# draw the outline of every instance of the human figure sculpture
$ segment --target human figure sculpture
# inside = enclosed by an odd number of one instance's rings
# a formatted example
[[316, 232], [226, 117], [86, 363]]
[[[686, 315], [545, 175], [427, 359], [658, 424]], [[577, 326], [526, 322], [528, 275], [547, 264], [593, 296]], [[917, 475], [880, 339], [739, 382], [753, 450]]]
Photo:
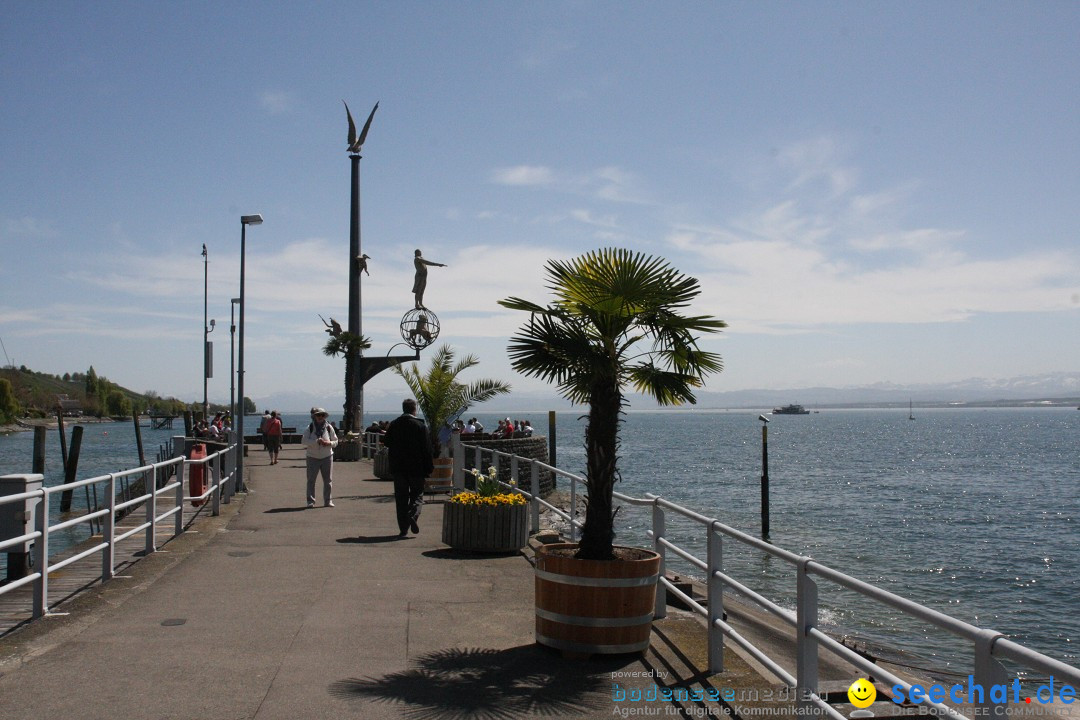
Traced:
[[362, 272], [370, 276], [370, 272], [368, 271], [368, 267], [367, 260], [371, 258], [367, 254], [363, 254], [356, 259], [358, 269], [358, 273]]
[[415, 297], [415, 309], [427, 309], [423, 304], [423, 296], [426, 288], [427, 276], [427, 266], [447, 267], [445, 264], [435, 262], [424, 259], [420, 249], [416, 249], [414, 255], [415, 277], [412, 291]]

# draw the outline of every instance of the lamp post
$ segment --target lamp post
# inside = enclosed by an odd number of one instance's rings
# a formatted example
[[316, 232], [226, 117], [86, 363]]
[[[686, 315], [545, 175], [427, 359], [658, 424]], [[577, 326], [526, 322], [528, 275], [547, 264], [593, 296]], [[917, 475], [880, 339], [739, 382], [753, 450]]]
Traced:
[[762, 464], [761, 487], [761, 510], [762, 538], [768, 541], [770, 532], [769, 501], [768, 453], [768, 437], [767, 426], [769, 422], [769, 418], [762, 414], [758, 418], [762, 423]]
[[203, 242], [201, 254], [204, 260], [204, 322], [203, 353], [204, 357], [203, 378], [203, 400], [202, 407], [204, 420], [208, 419], [208, 380], [210, 371], [209, 366], [208, 335], [210, 331], [207, 322], [208, 310], [207, 300], [208, 294], [208, 254], [206, 244]]
[[235, 432], [236, 427], [235, 425], [237, 416], [236, 412], [235, 395], [235, 381], [236, 377], [235, 362], [235, 337], [237, 329], [235, 317], [236, 306], [240, 302], [240, 298], [231, 298], [230, 349], [230, 416], [232, 423], [232, 428]]
[[239, 311], [239, 340], [237, 380], [237, 394], [239, 402], [239, 410], [237, 414], [238, 448], [238, 457], [235, 466], [237, 470], [237, 478], [236, 483], [238, 492], [246, 491], [246, 485], [244, 479], [244, 345], [245, 289], [245, 261], [246, 229], [247, 225], [260, 225], [263, 221], [262, 216], [258, 214], [241, 216], [242, 233], [241, 238]]

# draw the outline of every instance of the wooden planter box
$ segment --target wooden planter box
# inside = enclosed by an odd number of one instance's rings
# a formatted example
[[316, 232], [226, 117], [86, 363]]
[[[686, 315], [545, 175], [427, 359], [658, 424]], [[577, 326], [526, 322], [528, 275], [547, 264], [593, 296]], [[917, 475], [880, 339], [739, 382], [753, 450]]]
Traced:
[[333, 456], [334, 460], [338, 462], [354, 462], [360, 460], [360, 444], [359, 440], [340, 440], [338, 446], [334, 449]]
[[373, 461], [373, 473], [376, 478], [382, 480], [390, 480], [392, 477], [389, 468], [389, 462], [388, 449], [384, 447], [379, 447], [374, 456]]
[[528, 505], [477, 506], [446, 502], [443, 507], [442, 541], [454, 549], [481, 552], [517, 552], [528, 542]]

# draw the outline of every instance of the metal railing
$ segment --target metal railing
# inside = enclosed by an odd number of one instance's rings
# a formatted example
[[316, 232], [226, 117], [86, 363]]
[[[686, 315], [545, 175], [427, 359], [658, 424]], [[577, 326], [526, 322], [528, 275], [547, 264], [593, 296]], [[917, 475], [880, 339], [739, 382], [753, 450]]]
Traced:
[[[115, 577], [115, 551], [118, 543], [144, 532], [144, 554], [157, 552], [156, 534], [160, 525], [171, 517], [173, 521], [170, 539], [184, 532], [183, 509], [185, 501], [200, 506], [209, 499], [211, 515], [218, 515], [221, 501], [228, 503], [236, 489], [235, 444], [198, 460], [181, 456], [133, 469], [25, 492], [0, 496], [0, 511], [13, 512], [6, 505], [19, 503], [24, 506], [33, 505], [33, 523], [29, 532], [0, 541], [0, 552], [32, 543], [33, 572], [0, 586], [0, 596], [26, 585], [33, 583], [33, 619], [49, 614], [49, 575], [96, 553], [101, 553], [101, 582]], [[88, 508], [85, 514], [50, 524], [52, 496], [80, 488], [103, 484], [107, 501], [104, 508]], [[50, 555], [50, 539], [54, 534], [81, 524], [96, 522], [101, 524], [101, 536], [92, 534], [89, 547], [81, 547], [74, 554], [55, 561]], [[144, 479], [143, 494], [118, 501], [119, 481], [137, 475]], [[197, 495], [185, 495], [186, 480], [194, 467], [203, 467], [205, 491]], [[120, 528], [116, 521], [141, 504], [145, 504], [145, 520], [134, 527]], [[6, 475], [39, 483], [44, 479], [41, 474]], [[161, 498], [168, 498], [163, 509], [158, 509]]]
[[[936, 627], [972, 645], [973, 670], [971, 683], [985, 689], [979, 695], [979, 714], [991, 715], [996, 704], [990, 699], [991, 687], [1007, 685], [1007, 671], [1001, 660], [1009, 660], [1026, 668], [1080, 686], [1080, 669], [1018, 644], [998, 632], [973, 625], [927, 607], [749, 535], [723, 523], [652, 494], [637, 498], [614, 492], [615, 500], [651, 509], [651, 530], [646, 533], [661, 560], [654, 612], [656, 618], [666, 617], [667, 593], [671, 592], [705, 620], [708, 636], [708, 671], [715, 674], [723, 671], [725, 642], [735, 643], [795, 691], [801, 706], [816, 706], [816, 712], [845, 720], [819, 693], [820, 650], [825, 649], [866, 674], [903, 688], [905, 695], [911, 699], [912, 684], [890, 672], [823, 632], [819, 623], [819, 578]], [[568, 522], [571, 543], [578, 539], [578, 484], [584, 484], [584, 478], [539, 461], [465, 443], [454, 438], [454, 487], [462, 489], [467, 456], [472, 452], [473, 467], [481, 468], [485, 454], [490, 454], [492, 463], [509, 460], [511, 480], [518, 481], [521, 464], [529, 465], [529, 490], [517, 489], [530, 499], [531, 532], [538, 531], [541, 506]], [[758, 550], [793, 566], [796, 574], [796, 610], [788, 610], [729, 575], [723, 564], [725, 539]], [[724, 592], [732, 590], [750, 600], [792, 628], [795, 636], [795, 676], [724, 620]], [[701, 603], [675, 586], [665, 573], [669, 551], [704, 573], [706, 597]], [[670, 540], [667, 530], [668, 511], [703, 527], [708, 542], [704, 560]], [[548, 471], [569, 481], [569, 513], [540, 498], [539, 472]], [[933, 714], [964, 720], [971, 718], [952, 707], [924, 696], [920, 703], [934, 708]]]

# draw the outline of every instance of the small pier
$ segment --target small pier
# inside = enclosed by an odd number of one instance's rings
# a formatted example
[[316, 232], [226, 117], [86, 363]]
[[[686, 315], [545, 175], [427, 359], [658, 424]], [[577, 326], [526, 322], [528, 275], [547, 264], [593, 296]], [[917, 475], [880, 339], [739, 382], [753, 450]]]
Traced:
[[149, 416], [150, 420], [150, 425], [152, 429], [172, 429], [174, 420], [178, 417], [175, 415], [158, 415], [152, 414]]

